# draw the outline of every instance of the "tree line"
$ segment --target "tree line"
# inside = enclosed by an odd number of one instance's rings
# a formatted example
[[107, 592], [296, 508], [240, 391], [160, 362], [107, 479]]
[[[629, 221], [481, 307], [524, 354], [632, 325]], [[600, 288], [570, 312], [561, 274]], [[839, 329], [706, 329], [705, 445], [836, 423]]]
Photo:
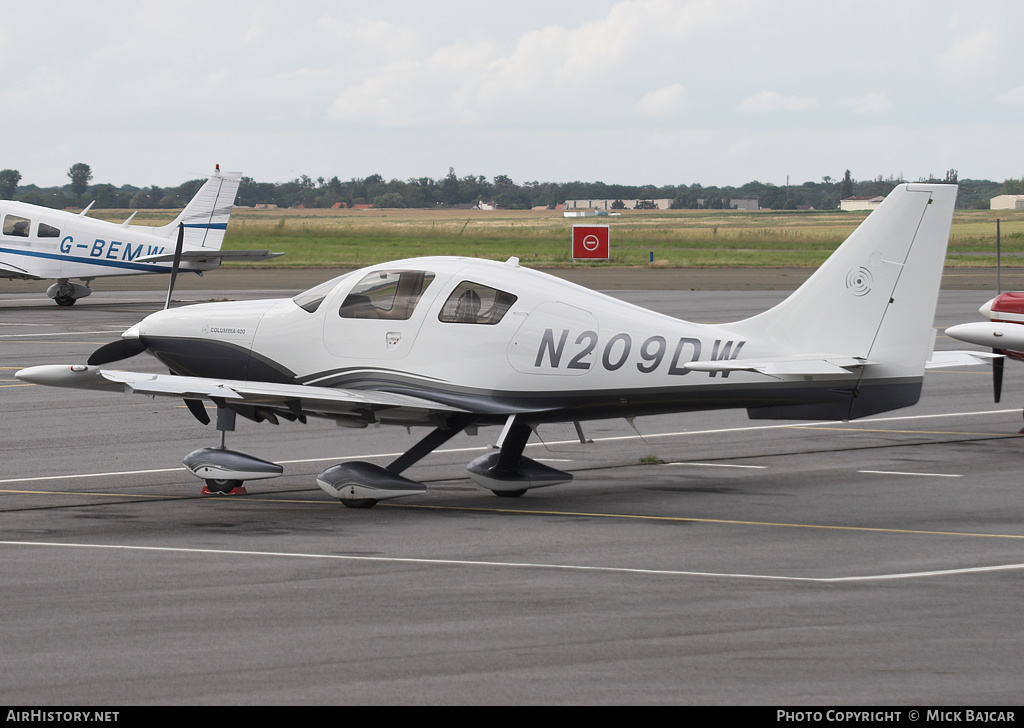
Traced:
[[[369, 205], [378, 208], [449, 208], [489, 202], [503, 209], [553, 208], [569, 199], [645, 200], [671, 199], [673, 209], [729, 209], [731, 200], [758, 199], [760, 207], [781, 210], [811, 209], [838, 210], [840, 200], [852, 196], [885, 195], [904, 180], [893, 176], [855, 181], [848, 170], [840, 180], [825, 175], [821, 181], [782, 186], [754, 181], [738, 186], [666, 185], [624, 185], [579, 181], [564, 183], [529, 181], [518, 184], [506, 175], [496, 175], [492, 181], [481, 175], [458, 176], [451, 167], [446, 176], [387, 180], [379, 174], [343, 181], [338, 177], [313, 179], [305, 175], [284, 183], [261, 182], [243, 176], [236, 203], [241, 206], [273, 205], [283, 208]], [[182, 208], [206, 180], [194, 178], [175, 187], [91, 184], [93, 174], [88, 164], [78, 163], [68, 169], [69, 184], [54, 187], [20, 186], [21, 173], [13, 169], [0, 170], [0, 199], [12, 199], [53, 208], [80, 207], [92, 200], [97, 209]], [[999, 181], [960, 179], [957, 170], [951, 169], [941, 178], [931, 176], [921, 182], [956, 182], [961, 186], [956, 207], [963, 209], [987, 209], [991, 196], [1024, 193], [1024, 178]]]

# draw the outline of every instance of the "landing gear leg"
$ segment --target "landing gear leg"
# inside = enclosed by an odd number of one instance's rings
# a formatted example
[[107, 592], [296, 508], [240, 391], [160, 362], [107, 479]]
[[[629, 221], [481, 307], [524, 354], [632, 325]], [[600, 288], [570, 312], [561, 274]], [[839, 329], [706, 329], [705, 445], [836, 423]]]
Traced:
[[[205, 484], [202, 490], [202, 495], [243, 495], [248, 494], [243, 480], [220, 478], [208, 478], [204, 480]], [[236, 420], [236, 412], [228, 407], [217, 405], [217, 420], [216, 427], [220, 434], [220, 451], [226, 451], [226, 431], [234, 431]]]
[[443, 427], [439, 427], [432, 431], [401, 456], [388, 465], [386, 469], [395, 474], [399, 474], [448, 441], [471, 424], [475, 418], [471, 416], [457, 416], [450, 419]]
[[[527, 424], [515, 422], [509, 429], [502, 443], [494, 469], [495, 474], [511, 475], [518, 472], [523, 452], [533, 429]], [[516, 489], [512, 490], [491, 490], [497, 497], [511, 498], [520, 497], [526, 493], [526, 489]]]

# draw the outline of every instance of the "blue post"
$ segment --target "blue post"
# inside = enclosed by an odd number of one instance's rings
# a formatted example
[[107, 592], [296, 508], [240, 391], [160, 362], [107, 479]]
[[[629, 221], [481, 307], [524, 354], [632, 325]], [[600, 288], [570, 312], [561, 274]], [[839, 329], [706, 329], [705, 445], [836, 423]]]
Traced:
[[650, 262], [653, 263], [654, 261], [654, 254], [652, 250], [650, 253]]

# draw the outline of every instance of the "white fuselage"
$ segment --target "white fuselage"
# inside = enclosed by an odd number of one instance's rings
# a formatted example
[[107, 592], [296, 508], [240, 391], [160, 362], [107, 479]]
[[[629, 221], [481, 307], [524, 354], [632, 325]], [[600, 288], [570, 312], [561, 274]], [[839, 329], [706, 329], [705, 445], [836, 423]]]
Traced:
[[[155, 313], [134, 328], [149, 350], [176, 373], [200, 377], [299, 384], [405, 393], [481, 412], [530, 412], [577, 419], [734, 406], [765, 388], [766, 376], [749, 372], [694, 371], [687, 364], [786, 354], [783, 344], [739, 335], [727, 326], [696, 324], [659, 314], [514, 264], [455, 258], [424, 258], [372, 267], [337, 279], [313, 311], [304, 310], [292, 299], [192, 306]], [[362, 280], [387, 272], [414, 270], [433, 275], [407, 319], [342, 317], [341, 310]], [[476, 321], [452, 321], [452, 300], [468, 283], [481, 291], [496, 289], [515, 296], [515, 301], [495, 324], [481, 314]], [[793, 378], [792, 392], [776, 377], [764, 405], [820, 401], [829, 387], [854, 385], [858, 376], [842, 372]]]

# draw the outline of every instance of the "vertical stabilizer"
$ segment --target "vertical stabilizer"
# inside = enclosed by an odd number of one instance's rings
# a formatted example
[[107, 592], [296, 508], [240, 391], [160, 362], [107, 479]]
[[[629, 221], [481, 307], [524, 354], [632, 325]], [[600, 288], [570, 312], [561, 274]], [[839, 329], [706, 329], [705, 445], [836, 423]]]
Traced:
[[[786, 355], [841, 355], [866, 361], [849, 406], [850, 419], [915, 403], [930, 350], [935, 311], [957, 191], [956, 185], [905, 184], [897, 186], [817, 271], [784, 302], [764, 313], [733, 325], [752, 337], [765, 338]], [[876, 397], [861, 396], [871, 389], [882, 394]]]
[[241, 178], [239, 173], [222, 173], [218, 168], [173, 222], [158, 230], [168, 237], [176, 236], [179, 223], [183, 223], [185, 228], [184, 249], [197, 249], [220, 250]]

